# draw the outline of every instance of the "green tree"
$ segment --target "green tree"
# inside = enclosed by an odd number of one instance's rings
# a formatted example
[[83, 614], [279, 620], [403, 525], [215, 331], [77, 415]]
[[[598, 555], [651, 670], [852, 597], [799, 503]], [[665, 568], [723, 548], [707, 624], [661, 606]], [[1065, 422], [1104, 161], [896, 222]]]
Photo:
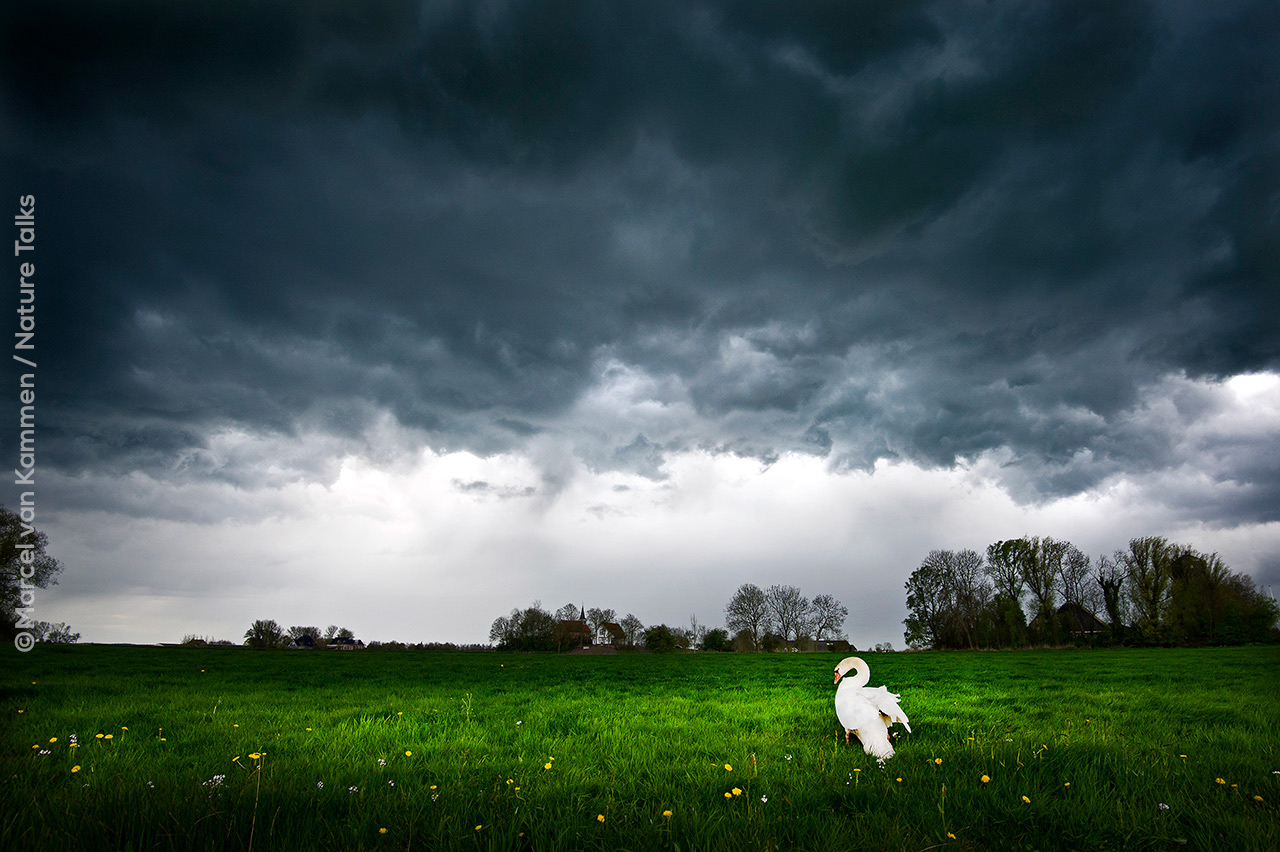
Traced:
[[286, 643], [286, 634], [279, 624], [273, 619], [255, 620], [244, 636], [244, 644], [252, 648], [263, 649], [280, 647]]
[[702, 650], [711, 652], [726, 651], [732, 650], [728, 632], [721, 628], [715, 628], [707, 631], [702, 640]]
[[1161, 642], [1166, 639], [1166, 616], [1171, 596], [1173, 560], [1179, 555], [1179, 549], [1163, 537], [1150, 536], [1130, 540], [1128, 551], [1117, 551], [1115, 557], [1117, 565], [1124, 571], [1128, 595], [1133, 615], [1133, 629], [1141, 641], [1149, 643]]
[[644, 646], [654, 653], [668, 653], [677, 650], [677, 640], [672, 630], [665, 623], [647, 628], [644, 632], [643, 637]]
[[55, 578], [62, 568], [61, 563], [46, 552], [48, 541], [47, 536], [22, 519], [19, 514], [0, 505], [0, 630], [6, 638], [12, 638], [24, 621], [29, 623], [35, 588], [45, 588], [57, 582]]

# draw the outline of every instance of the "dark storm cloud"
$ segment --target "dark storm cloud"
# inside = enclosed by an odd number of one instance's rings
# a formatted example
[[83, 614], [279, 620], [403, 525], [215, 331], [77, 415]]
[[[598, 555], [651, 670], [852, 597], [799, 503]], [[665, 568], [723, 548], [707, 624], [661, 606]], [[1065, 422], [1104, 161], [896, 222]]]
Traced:
[[[1277, 367], [1280, 204], [1276, 193], [1279, 13], [1273, 3], [1115, 4], [706, 3], [405, 3], [25, 4], [4, 11], [3, 154], [8, 194], [36, 193], [42, 231], [40, 309], [47, 447], [63, 472], [215, 477], [250, 487], [267, 483], [250, 456], [219, 457], [218, 434], [333, 435], [330, 452], [380, 453], [370, 434], [385, 412], [425, 443], [489, 453], [560, 435], [589, 463], [659, 475], [664, 452], [701, 446], [773, 458], [787, 449], [829, 455], [834, 466], [865, 468], [886, 456], [942, 466], [1000, 449], [1010, 452], [1010, 485], [1022, 499], [1080, 492], [1119, 472], [1145, 473], [1184, 463], [1167, 428], [1134, 421], [1149, 391], [1169, 374], [1208, 378]], [[1222, 515], [1273, 519], [1277, 471], [1257, 461], [1275, 446], [1271, 435], [1215, 456], [1208, 475], [1248, 483]], [[581, 413], [615, 365], [625, 365], [657, 395], [629, 416]], [[274, 476], [323, 477], [333, 461], [298, 454]]]

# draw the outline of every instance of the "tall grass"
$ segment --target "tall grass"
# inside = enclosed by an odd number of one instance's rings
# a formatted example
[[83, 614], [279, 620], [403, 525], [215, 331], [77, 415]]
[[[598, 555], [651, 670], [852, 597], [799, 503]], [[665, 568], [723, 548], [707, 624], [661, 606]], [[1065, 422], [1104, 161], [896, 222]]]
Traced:
[[1028, 849], [1178, 849], [1273, 850], [1280, 848], [1280, 648], [868, 655], [873, 681], [900, 693], [913, 728], [884, 767], [845, 740], [832, 711], [834, 655], [736, 655], [576, 657], [41, 646], [28, 655], [6, 654], [0, 678], [0, 782], [3, 786], [0, 849], [182, 849], [284, 850], [509, 849]]

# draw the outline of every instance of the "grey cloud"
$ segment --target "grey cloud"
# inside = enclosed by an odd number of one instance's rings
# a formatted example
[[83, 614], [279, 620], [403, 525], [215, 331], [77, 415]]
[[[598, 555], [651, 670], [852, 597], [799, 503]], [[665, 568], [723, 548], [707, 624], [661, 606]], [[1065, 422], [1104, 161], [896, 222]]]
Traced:
[[[41, 274], [61, 283], [41, 293], [42, 344], [59, 392], [41, 400], [49, 458], [65, 474], [204, 479], [275, 488], [251, 452], [218, 455], [215, 436], [230, 429], [301, 447], [278, 476], [326, 479], [334, 452], [383, 453], [375, 426], [386, 413], [417, 442], [488, 453], [523, 447], [546, 462], [545, 495], [568, 482], [567, 446], [597, 469], [622, 467], [657, 478], [665, 453], [698, 446], [771, 458], [789, 450], [825, 455], [834, 467], [867, 468], [883, 457], [940, 466], [1008, 450], [1008, 486], [1026, 501], [1082, 492], [1123, 471], [1139, 475], [1197, 463], [1214, 481], [1242, 484], [1221, 517], [1271, 518], [1275, 508], [1274, 437], [1214, 447], [1198, 463], [1177, 438], [1199, 418], [1193, 403], [1177, 424], [1136, 419], [1148, 390], [1169, 374], [1208, 378], [1277, 367], [1280, 216], [1275, 194], [1278, 17], [1273, 4], [1243, 2], [1196, 9], [1144, 3], [1023, 5], [678, 3], [334, 4], [39, 4], [4, 11], [4, 59], [4, 186], [11, 196], [36, 190], [42, 224]], [[581, 413], [612, 361], [652, 380], [653, 410]]]

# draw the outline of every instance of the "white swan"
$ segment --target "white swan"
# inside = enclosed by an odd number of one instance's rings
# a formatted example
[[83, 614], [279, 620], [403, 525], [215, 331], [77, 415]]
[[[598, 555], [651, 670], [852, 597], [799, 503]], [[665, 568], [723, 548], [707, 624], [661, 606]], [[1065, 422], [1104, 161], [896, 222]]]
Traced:
[[[899, 695], [890, 692], [883, 686], [868, 689], [870, 674], [868, 665], [858, 657], [847, 657], [835, 667], [835, 683], [839, 684], [835, 699], [835, 707], [838, 719], [845, 730], [847, 744], [850, 734], [856, 734], [866, 753], [883, 760], [895, 754], [888, 735], [890, 725], [900, 723], [910, 732], [909, 722], [898, 703]], [[842, 677], [852, 669], [857, 673], [854, 678], [841, 681]]]

